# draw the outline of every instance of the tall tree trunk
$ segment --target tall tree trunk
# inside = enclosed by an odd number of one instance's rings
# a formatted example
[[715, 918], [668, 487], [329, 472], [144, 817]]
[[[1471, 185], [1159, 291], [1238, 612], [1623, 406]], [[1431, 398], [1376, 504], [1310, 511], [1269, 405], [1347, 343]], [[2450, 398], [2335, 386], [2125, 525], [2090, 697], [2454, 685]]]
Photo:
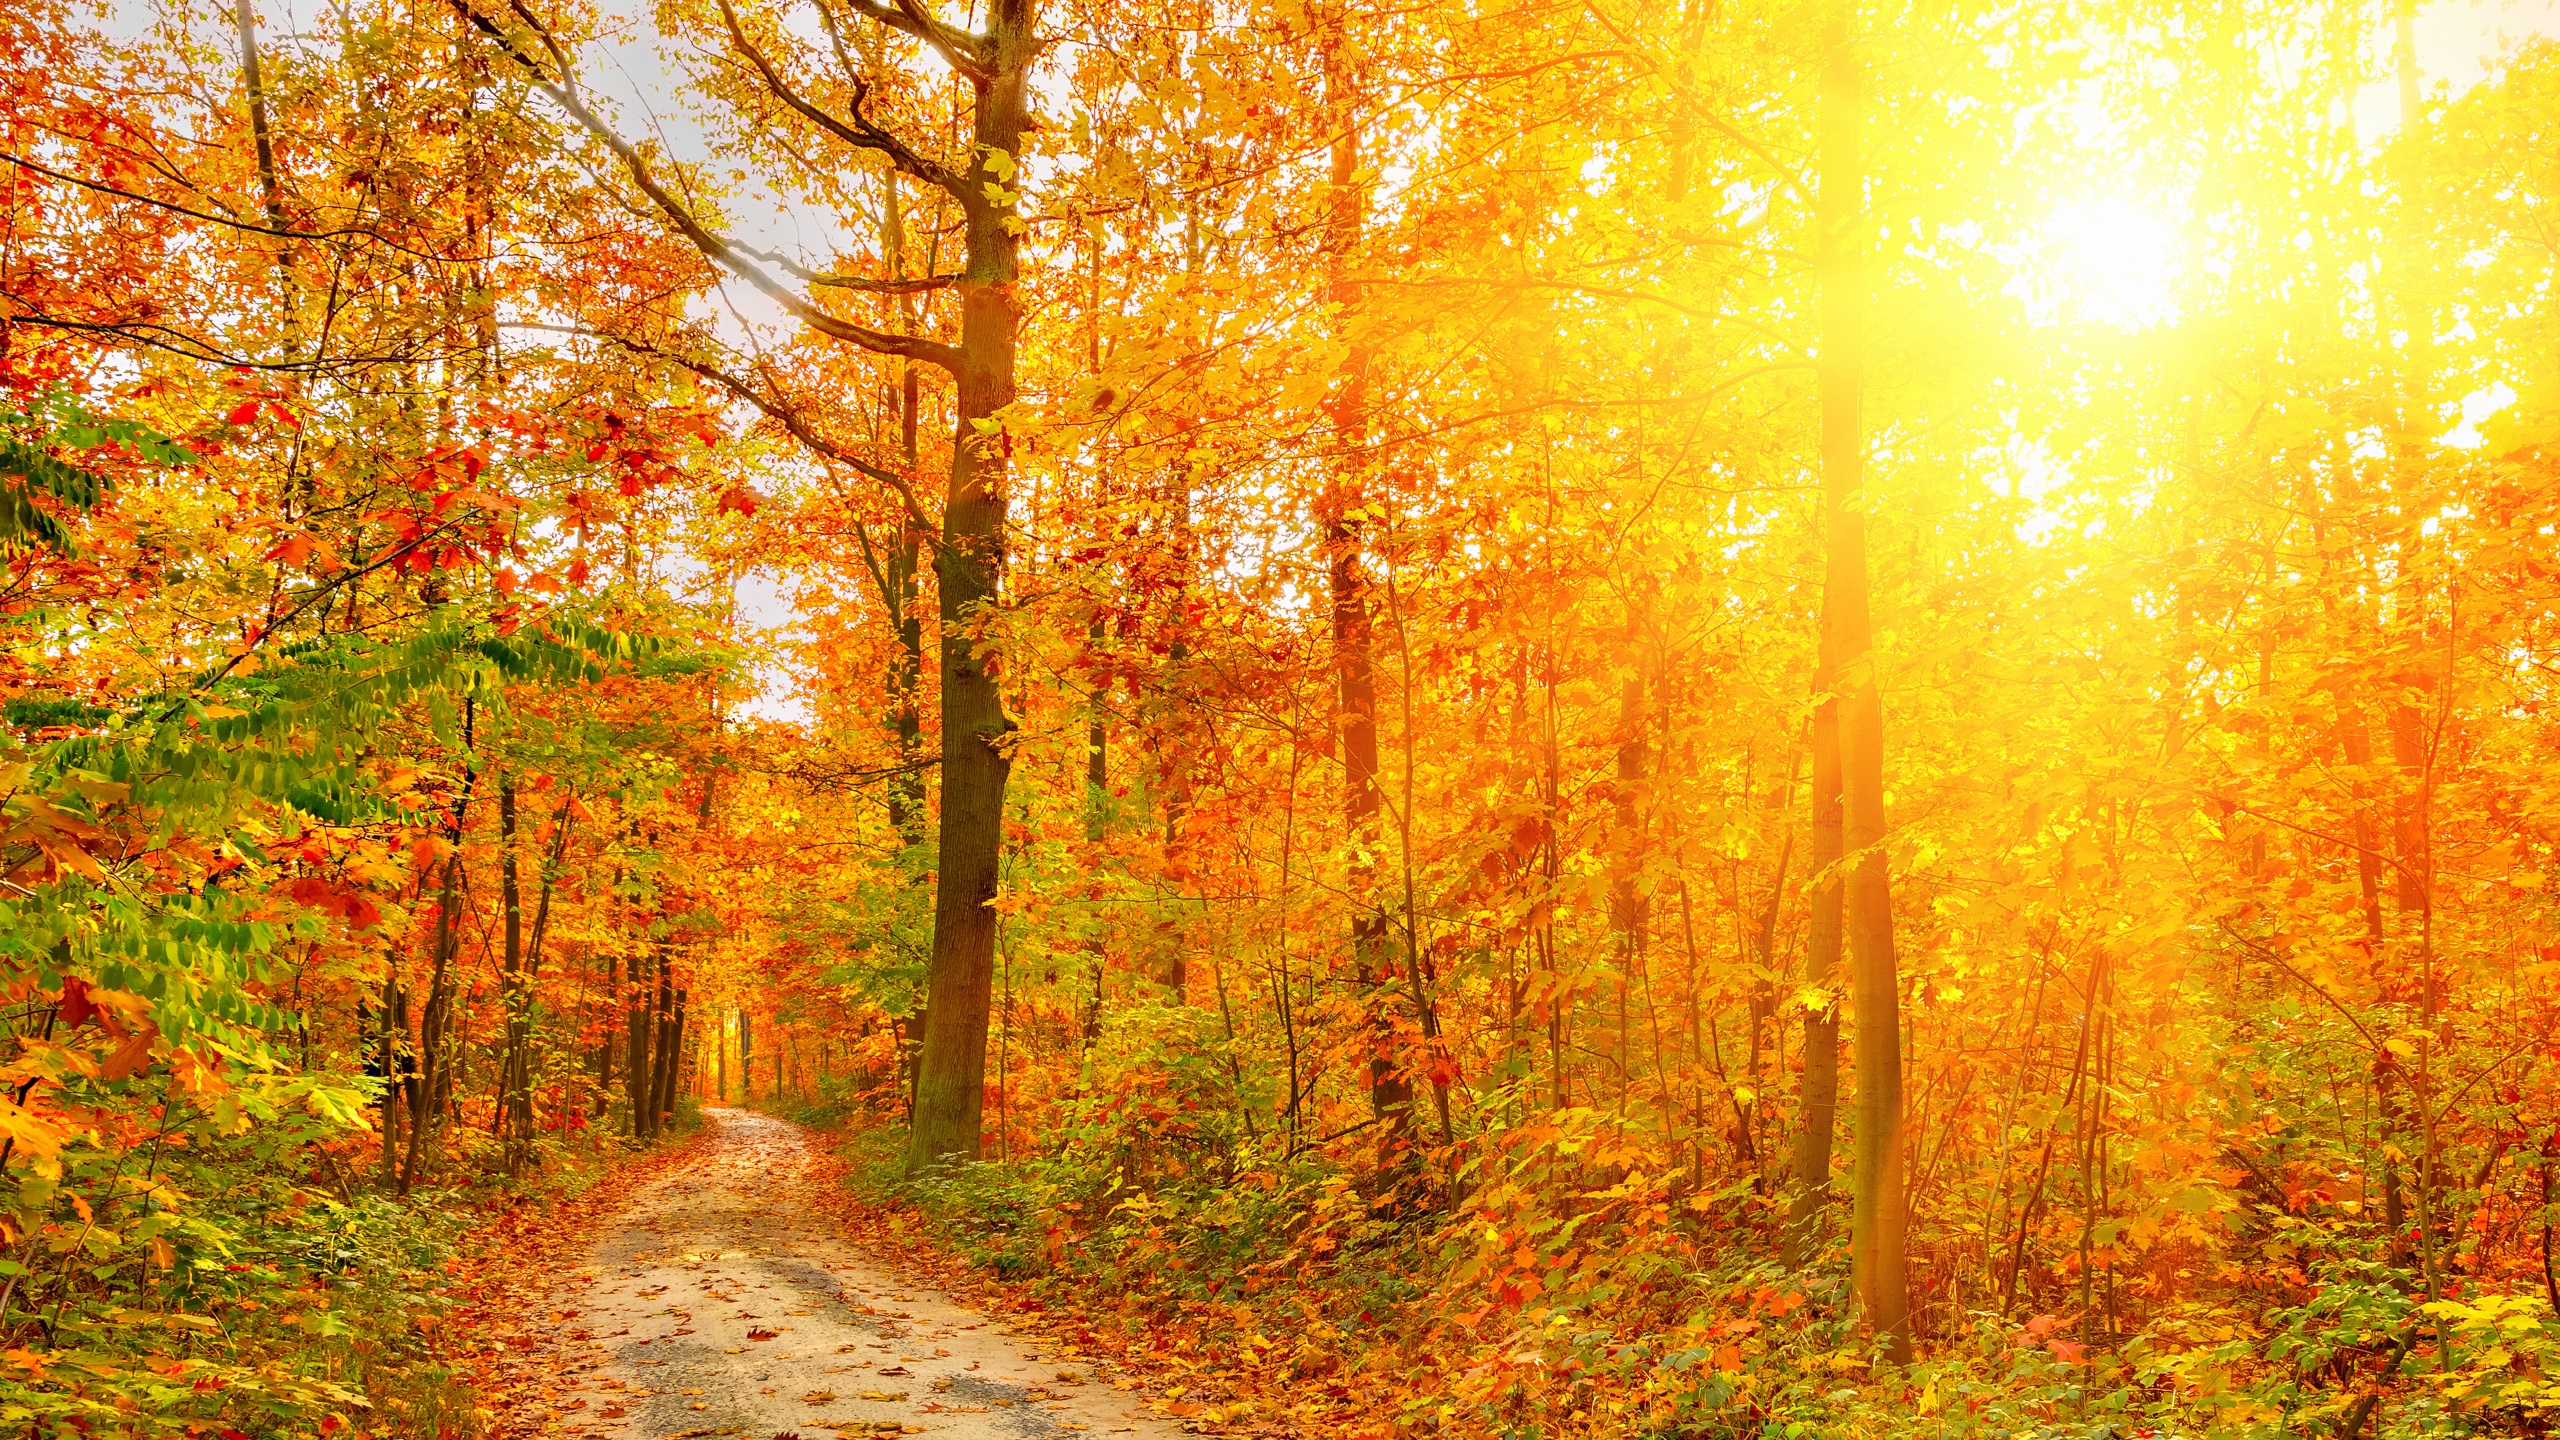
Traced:
[[1185, 673], [1190, 657], [1187, 605], [1194, 561], [1191, 527], [1192, 488], [1187, 464], [1177, 464], [1167, 481], [1168, 570], [1165, 616], [1167, 647], [1163, 688], [1166, 708], [1159, 713], [1154, 740], [1163, 792], [1162, 847], [1165, 889], [1171, 898], [1174, 923], [1158, 927], [1157, 980], [1165, 987], [1170, 1004], [1188, 1005], [1188, 927], [1185, 923], [1188, 866], [1183, 854], [1185, 826], [1191, 806], [1189, 767], [1192, 737], [1185, 697], [1189, 690]]
[[462, 901], [462, 841], [477, 775], [476, 758], [472, 758], [477, 704], [466, 696], [461, 737], [466, 760], [462, 781], [446, 830], [449, 854], [440, 887], [428, 996], [421, 1015], [418, 1074], [410, 1087], [408, 1146], [398, 1185], [405, 1195], [432, 1160], [431, 1133], [439, 1129], [451, 1091], [452, 1050], [446, 1035], [453, 1001], [452, 970], [460, 939], [460, 909]]
[[1872, 652], [1864, 526], [1862, 391], [1867, 274], [1861, 256], [1860, 79], [1842, 0], [1832, 13], [1821, 104], [1819, 200], [1821, 462], [1827, 547], [1824, 624], [1836, 667], [1844, 851], [1851, 859], [1843, 890], [1843, 922], [1852, 978], [1857, 1089], [1852, 1244], [1854, 1286], [1866, 1318], [1898, 1364], [1912, 1357], [1905, 1254], [1907, 1222], [1903, 1177], [1902, 1066], [1898, 979], [1884, 841], [1882, 708]]
[[501, 1070], [499, 1130], [507, 1137], [507, 1167], [511, 1173], [525, 1161], [537, 1131], [533, 1100], [532, 1068], [533, 988], [541, 969], [557, 876], [569, 834], [571, 810], [565, 793], [554, 820], [551, 842], [542, 864], [535, 915], [520, 972], [508, 995], [505, 1058]]
[[633, 1139], [646, 1138], [652, 1071], [654, 1025], [652, 983], [648, 965], [637, 955], [630, 967], [625, 1054], [625, 1091], [630, 1110], [630, 1133]]
[[[940, 543], [934, 558], [942, 625], [939, 664], [943, 708], [939, 869], [934, 936], [914, 1120], [905, 1164], [910, 1174], [951, 1158], [976, 1159], [981, 1154], [986, 1054], [994, 973], [995, 915], [1011, 727], [976, 633], [998, 603], [1005, 560], [1005, 437], [978, 428], [1014, 399], [1017, 310], [1013, 290], [1020, 269], [1012, 206], [971, 206], [968, 211], [968, 256], [960, 289], [962, 314], [955, 441]], [[985, 37], [988, 66], [974, 105], [972, 182], [1000, 188], [1009, 181], [1026, 123], [1029, 72], [1040, 42], [1033, 28], [1034, 0], [991, 0]], [[999, 156], [1002, 175], [988, 167]]]
[[[918, 608], [923, 536], [912, 521], [902, 516], [880, 574], [883, 603], [895, 638], [887, 684], [898, 769], [888, 785], [888, 803], [893, 827], [905, 846], [921, 844], [926, 813], [924, 780], [918, 764], [921, 748], [920, 682], [923, 659], [922, 618]], [[901, 457], [911, 482], [920, 466], [920, 380], [918, 363], [910, 357], [901, 360], [896, 398]], [[882, 240], [892, 280], [906, 280], [904, 211], [898, 176], [893, 169], [885, 173]], [[901, 293], [897, 302], [903, 328], [911, 334], [917, 329], [915, 296]]]
[[505, 773], [499, 780], [499, 857], [502, 922], [501, 997], [505, 1018], [504, 1048], [492, 1106], [492, 1131], [503, 1140], [509, 1139], [515, 1096], [514, 1081], [524, 1022], [529, 1013], [517, 844], [518, 832], [517, 792], [513, 773]]
[[283, 336], [288, 354], [299, 354], [301, 317], [299, 296], [292, 268], [292, 241], [280, 237], [289, 227], [284, 208], [281, 177], [274, 146], [253, 0], [235, 0], [234, 19], [240, 51], [240, 63], [264, 210], [269, 228], [280, 233], [275, 243], [273, 266], [279, 289]]
[[[1390, 997], [1389, 916], [1377, 884], [1376, 857], [1381, 844], [1371, 586], [1361, 552], [1369, 423], [1367, 348], [1354, 341], [1330, 409], [1338, 448], [1321, 513], [1340, 715], [1339, 734], [1345, 777], [1344, 807], [1355, 982], [1370, 1030], [1369, 1092], [1374, 1116], [1383, 1123], [1382, 1151], [1401, 1148], [1408, 1132], [1413, 1088], [1397, 1053], [1396, 1028]], [[1360, 135], [1345, 52], [1348, 37], [1337, 31], [1324, 50], [1326, 101], [1332, 134], [1326, 247], [1333, 301], [1345, 317], [1359, 303], [1360, 287], [1349, 277], [1365, 222], [1365, 190], [1360, 178]]]
[[614, 1069], [615, 1043], [619, 1025], [614, 1010], [620, 994], [620, 974], [619, 955], [609, 949], [606, 953], [606, 971], [602, 985], [605, 1013], [591, 1062], [591, 1074], [595, 1085], [592, 1117], [602, 1117], [609, 1108]]
[[1792, 1186], [1784, 1248], [1788, 1265], [1803, 1265], [1821, 1233], [1823, 1209], [1829, 1201], [1838, 1098], [1839, 1018], [1835, 987], [1842, 955], [1844, 878], [1840, 870], [1844, 837], [1839, 720], [1830, 639], [1822, 638], [1813, 686], [1817, 698], [1811, 721], [1811, 768], [1809, 834], [1808, 936], [1804, 971], [1807, 988], [1824, 998], [1805, 1012], [1802, 1068], [1792, 1161]]
[[672, 988], [673, 960], [671, 953], [664, 958], [660, 987], [661, 1015], [656, 1082], [653, 1088], [651, 1135], [662, 1133], [673, 1112], [681, 1058], [686, 989]]
[[1644, 859], [1644, 808], [1641, 795], [1649, 781], [1650, 754], [1645, 740], [1644, 684], [1640, 668], [1622, 681], [1613, 811], [1618, 835], [1609, 915], [1619, 964], [1616, 984], [1619, 1111], [1622, 1117], [1627, 1109], [1632, 1071], [1628, 1000], [1630, 987], [1643, 965], [1649, 908], [1637, 872]]

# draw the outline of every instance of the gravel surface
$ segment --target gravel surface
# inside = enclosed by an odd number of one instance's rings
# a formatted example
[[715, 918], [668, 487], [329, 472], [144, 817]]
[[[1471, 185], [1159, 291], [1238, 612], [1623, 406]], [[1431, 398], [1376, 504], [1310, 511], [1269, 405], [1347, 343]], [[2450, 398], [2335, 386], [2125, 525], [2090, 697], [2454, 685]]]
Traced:
[[561, 1357], [556, 1393], [558, 1433], [635, 1440], [736, 1435], [754, 1440], [928, 1434], [959, 1440], [1111, 1434], [1164, 1437], [1182, 1434], [1081, 1357], [1063, 1357], [934, 1291], [909, 1286], [865, 1259], [823, 1212], [804, 1204], [814, 1150], [798, 1126], [747, 1111], [706, 1111], [712, 1131], [697, 1164], [645, 1186], [613, 1221], [589, 1258], [559, 1289], [552, 1331]]

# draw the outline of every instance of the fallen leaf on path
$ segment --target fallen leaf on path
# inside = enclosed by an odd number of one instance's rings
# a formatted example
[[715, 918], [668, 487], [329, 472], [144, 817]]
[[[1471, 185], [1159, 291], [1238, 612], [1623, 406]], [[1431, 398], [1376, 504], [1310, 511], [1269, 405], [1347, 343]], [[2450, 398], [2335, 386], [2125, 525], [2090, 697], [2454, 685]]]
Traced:
[[858, 1398], [866, 1401], [881, 1402], [902, 1402], [908, 1399], [908, 1391], [887, 1392], [867, 1390], [859, 1393]]
[[912, 1374], [901, 1365], [880, 1367], [875, 1373], [884, 1376], [907, 1376]]
[[746, 1338], [751, 1341], [763, 1341], [778, 1338], [779, 1332], [772, 1330], [758, 1328], [749, 1330]]
[[823, 1404], [833, 1401], [836, 1397], [835, 1393], [831, 1391], [811, 1391], [803, 1396], [804, 1403], [813, 1404]]

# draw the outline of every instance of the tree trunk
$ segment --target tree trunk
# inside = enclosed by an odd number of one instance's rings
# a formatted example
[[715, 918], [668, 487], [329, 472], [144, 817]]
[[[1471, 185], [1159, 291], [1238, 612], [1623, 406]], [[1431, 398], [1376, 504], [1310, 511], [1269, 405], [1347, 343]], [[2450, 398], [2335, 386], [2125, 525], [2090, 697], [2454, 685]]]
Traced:
[[[466, 758], [462, 782], [447, 828], [447, 841], [452, 848], [441, 883], [428, 996], [421, 1017], [418, 1076], [410, 1085], [408, 1149], [399, 1180], [399, 1191], [406, 1194], [431, 1160], [430, 1132], [439, 1128], [451, 1090], [451, 1053], [446, 1038], [452, 1004], [452, 967], [460, 942], [460, 908], [462, 901], [462, 841], [477, 773], [476, 761]], [[472, 755], [476, 705], [466, 696], [461, 737], [465, 757]]]
[[1629, 989], [1643, 965], [1649, 909], [1637, 872], [1644, 858], [1642, 793], [1649, 781], [1650, 756], [1645, 740], [1644, 686], [1640, 668], [1622, 682], [1613, 810], [1617, 833], [1610, 913], [1619, 971], [1616, 983], [1619, 1114], [1626, 1114], [1632, 1076], [1630, 1022], [1628, 1012]]
[[1905, 1266], [1906, 1200], [1903, 1182], [1902, 1066], [1898, 979], [1885, 854], [1880, 695], [1872, 655], [1864, 518], [1861, 400], [1867, 277], [1860, 255], [1859, 72], [1848, 40], [1845, 4], [1833, 11], [1821, 103], [1819, 202], [1821, 462], [1827, 546], [1825, 624], [1834, 663], [1844, 820], [1843, 845], [1851, 864], [1843, 888], [1843, 925], [1852, 974], [1857, 1079], [1852, 1268], [1854, 1287], [1867, 1321], [1898, 1364], [1912, 1355]]
[[1806, 1010], [1788, 1225], [1784, 1245], [1786, 1262], [1792, 1267], [1806, 1262], [1822, 1229], [1821, 1215], [1829, 1199], [1837, 1111], [1839, 1014], [1834, 991], [1842, 954], [1844, 882], [1839, 869], [1844, 837], [1839, 720], [1828, 636], [1821, 641], [1813, 686], [1817, 699], [1811, 722], [1811, 761], [1808, 901], [1810, 910], [1805, 968], [1806, 985], [1826, 997], [1820, 1005]]
[[[943, 708], [939, 869], [934, 934], [914, 1121], [905, 1164], [910, 1174], [951, 1158], [977, 1159], [981, 1152], [986, 1053], [994, 968], [995, 914], [1011, 724], [1003, 712], [998, 683], [973, 634], [999, 602], [1005, 557], [1007, 439], [978, 426], [1014, 400], [1017, 315], [1013, 289], [1019, 270], [1016, 216], [1010, 206], [972, 206], [968, 213], [968, 258], [960, 285], [962, 315], [955, 444], [935, 565], [942, 625], [939, 664]], [[974, 107], [972, 181], [1001, 187], [1019, 150], [1026, 120], [1029, 71], [1040, 44], [1033, 27], [1033, 0], [992, 0], [986, 34], [989, 64]], [[988, 169], [991, 156], [1003, 156], [1004, 176]]]
[[[504, 1049], [492, 1105], [492, 1132], [504, 1141], [511, 1141], [510, 1122], [514, 1111], [516, 1069], [528, 1016], [528, 989], [524, 972], [524, 934], [517, 853], [518, 809], [514, 776], [503, 774], [498, 785], [500, 894], [502, 916], [501, 997], [505, 1018]], [[507, 1148], [512, 1169], [512, 1143]]]
[[[1377, 886], [1376, 855], [1381, 843], [1371, 589], [1361, 552], [1369, 427], [1367, 348], [1354, 341], [1329, 410], [1339, 444], [1321, 514], [1340, 714], [1339, 735], [1345, 776], [1346, 890], [1351, 908], [1354, 979], [1370, 1032], [1369, 1091], [1374, 1117], [1383, 1124], [1381, 1152], [1401, 1148], [1409, 1130], [1412, 1087], [1397, 1054], [1396, 1027], [1390, 1000], [1389, 917]], [[1324, 52], [1326, 100], [1333, 135], [1326, 244], [1333, 300], [1346, 317], [1361, 297], [1349, 275], [1365, 221], [1365, 193], [1360, 178], [1359, 128], [1350, 96], [1343, 37], [1337, 33]]]
[[625, 1057], [625, 1091], [630, 1110], [630, 1136], [635, 1139], [646, 1139], [648, 1110], [651, 1094], [654, 1018], [652, 1011], [651, 979], [646, 965], [636, 955], [630, 968]]
[[662, 1013], [651, 1129], [652, 1135], [662, 1133], [673, 1112], [681, 1059], [685, 1008], [687, 991], [680, 988], [671, 990], [673, 966], [671, 953], [663, 964], [660, 992]]
[[616, 1026], [613, 1009], [619, 995], [620, 968], [618, 955], [609, 949], [606, 954], [606, 969], [602, 989], [606, 1011], [605, 1022], [600, 1028], [590, 1068], [595, 1087], [591, 1117], [602, 1117], [609, 1108], [614, 1069]]
[[[895, 639], [887, 680], [898, 769], [888, 784], [888, 804], [893, 827], [904, 845], [921, 844], [926, 811], [924, 779], [917, 764], [921, 748], [920, 681], [923, 655], [922, 618], [917, 608], [923, 538], [912, 520], [902, 516], [880, 575], [883, 601]], [[920, 466], [920, 379], [918, 363], [907, 357], [901, 361], [895, 404], [899, 422], [900, 450], [907, 476], [913, 477]], [[892, 280], [907, 279], [902, 198], [897, 174], [886, 172], [882, 241]], [[912, 334], [917, 328], [914, 295], [901, 293], [897, 302], [903, 328]]]

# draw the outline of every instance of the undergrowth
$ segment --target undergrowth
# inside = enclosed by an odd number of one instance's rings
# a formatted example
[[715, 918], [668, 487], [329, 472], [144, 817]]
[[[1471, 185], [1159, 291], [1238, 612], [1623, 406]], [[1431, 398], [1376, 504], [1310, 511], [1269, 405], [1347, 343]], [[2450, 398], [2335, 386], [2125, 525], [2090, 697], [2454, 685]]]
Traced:
[[1463, 1120], [1462, 1143], [1381, 1165], [1372, 1142], [1312, 1147], [1245, 1124], [1207, 1024], [1106, 1049], [1037, 1148], [903, 1178], [902, 1132], [876, 1123], [843, 1132], [852, 1183], [867, 1204], [906, 1208], [937, 1244], [1054, 1315], [1070, 1339], [1118, 1351], [1156, 1379], [1159, 1403], [1178, 1417], [1245, 1430], [1274, 1421], [1347, 1435], [1723, 1437], [1927, 1436], [1958, 1440], [2207, 1436], [2247, 1440], [2343, 1433], [2369, 1387], [2341, 1379], [2415, 1323], [2442, 1327], [2451, 1363], [2355, 1421], [2361, 1438], [2539, 1432], [2560, 1334], [2540, 1296], [2416, 1308], [2381, 1277], [2323, 1274], [2307, 1306], [2270, 1309], [2258, 1325], [2201, 1324], [2105, 1337], [2090, 1314], [1937, 1315], [1914, 1365], [1889, 1366], [1857, 1325], [1838, 1248], [1793, 1271], [1776, 1262], [1776, 1206], [1749, 1187], [1700, 1193], [1679, 1174], [1644, 1170], [1647, 1139], [1588, 1109], [1532, 1113], [1521, 1095], [1493, 1091]]

